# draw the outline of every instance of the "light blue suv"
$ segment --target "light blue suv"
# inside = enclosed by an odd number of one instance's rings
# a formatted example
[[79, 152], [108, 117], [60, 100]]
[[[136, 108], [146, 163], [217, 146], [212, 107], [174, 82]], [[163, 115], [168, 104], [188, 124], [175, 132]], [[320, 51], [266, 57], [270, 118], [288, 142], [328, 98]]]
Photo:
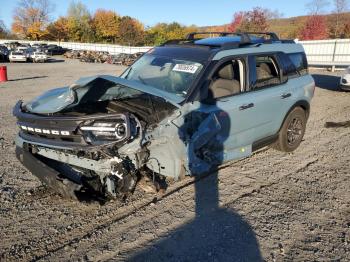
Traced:
[[36, 176], [62, 195], [76, 197], [81, 192], [114, 197], [132, 192], [139, 182], [150, 181], [159, 189], [167, 177], [178, 179], [186, 175], [199, 175], [210, 172], [226, 161], [248, 157], [257, 149], [269, 145], [286, 152], [294, 151], [302, 141], [315, 88], [314, 80], [308, 73], [306, 57], [302, 46], [290, 40], [281, 40], [273, 33], [241, 33], [209, 32], [218, 37], [202, 38], [198, 36], [209, 33], [192, 33], [184, 40], [173, 40], [151, 50], [142, 56], [119, 77], [109, 76], [97, 76], [81, 79], [74, 85], [52, 90], [26, 104], [19, 101], [14, 109], [20, 130], [16, 140], [18, 159]]

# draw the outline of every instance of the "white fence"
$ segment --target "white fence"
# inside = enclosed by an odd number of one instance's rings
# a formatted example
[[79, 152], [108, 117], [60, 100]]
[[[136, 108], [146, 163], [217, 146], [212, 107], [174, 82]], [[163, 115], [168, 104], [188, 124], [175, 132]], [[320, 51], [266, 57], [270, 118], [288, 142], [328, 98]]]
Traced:
[[109, 44], [87, 43], [65, 42], [42, 41], [37, 41], [15, 40], [0, 40], [0, 44], [8, 42], [14, 42], [34, 44], [37, 43], [42, 43], [53, 44], [58, 45], [65, 48], [76, 50], [80, 50], [101, 51], [105, 51], [110, 53], [111, 54], [127, 53], [131, 54], [139, 52], [146, 52], [153, 47], [141, 47], [125, 46]]
[[[312, 66], [343, 66], [350, 65], [350, 39], [339, 39], [337, 40], [328, 40], [306, 41], [298, 41], [303, 45], [305, 49], [309, 64]], [[18, 40], [18, 41], [32, 44], [37, 43], [57, 44], [63, 47], [75, 50], [82, 50], [105, 51], [111, 54], [125, 53], [129, 53], [146, 52], [153, 47], [140, 47], [124, 46], [108, 44], [85, 43], [65, 42], [28, 41], [24, 40]], [[0, 40], [0, 43], [8, 42], [17, 40], [5, 40]]]
[[350, 66], [350, 39], [338, 39], [336, 40], [327, 40], [305, 41], [300, 41], [304, 48], [307, 56], [309, 65], [318, 66], [318, 65], [325, 66], [333, 66], [331, 67], [340, 66]]

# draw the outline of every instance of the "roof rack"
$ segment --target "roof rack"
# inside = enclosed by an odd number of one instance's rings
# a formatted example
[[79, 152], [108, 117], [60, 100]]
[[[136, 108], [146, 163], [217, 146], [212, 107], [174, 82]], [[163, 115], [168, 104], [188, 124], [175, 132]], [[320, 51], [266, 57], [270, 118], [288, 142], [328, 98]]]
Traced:
[[276, 33], [272, 32], [241, 32], [248, 35], [266, 35], [270, 37], [269, 41], [270, 40], [274, 41], [278, 41], [280, 40]]
[[201, 35], [208, 34], [212, 35], [216, 34], [214, 35], [226, 36], [230, 34], [235, 34], [232, 32], [225, 32], [212, 31], [208, 32], [193, 32], [189, 33], [186, 37], [187, 40], [195, 40], [194, 36], [197, 35]]
[[[195, 40], [195, 35], [211, 34], [210, 35], [216, 34], [220, 36], [235, 35], [240, 36], [246, 40], [251, 37], [248, 35], [266, 35], [270, 37], [270, 40], [274, 41], [278, 41], [280, 40], [276, 33], [272, 32], [243, 32], [237, 31], [239, 32], [193, 32], [189, 33], [186, 37], [187, 40]], [[247, 41], [243, 41], [241, 42], [245, 42]]]
[[189, 33], [186, 37], [186, 40], [192, 41], [200, 39], [195, 39], [195, 35], [211, 34], [210, 35], [216, 34], [222, 37], [224, 37], [230, 35], [236, 35], [241, 37], [241, 44], [250, 44], [251, 42], [249, 35], [243, 32], [191, 32], [193, 33]]
[[[235, 36], [239, 36], [240, 38], [239, 42], [235, 41], [223, 43], [222, 45], [218, 46], [211, 46], [214, 47], [219, 47], [223, 49], [237, 48], [252, 44], [257, 44], [255, 39], [251, 36], [261, 35], [270, 37], [267, 40], [265, 37], [261, 38], [262, 42], [258, 42], [258, 44], [267, 43], [280, 42], [284, 43], [288, 43], [295, 42], [292, 40], [280, 40], [276, 33], [272, 32], [228, 32], [212, 31], [210, 32], [192, 32], [187, 35], [185, 39], [176, 39], [167, 41], [161, 45], [191, 45], [201, 46], [200, 44], [196, 45], [196, 41], [204, 38], [196, 38], [195, 35], [218, 35], [221, 37], [225, 37], [230, 35]], [[203, 44], [202, 46], [210, 47], [210, 45]]]

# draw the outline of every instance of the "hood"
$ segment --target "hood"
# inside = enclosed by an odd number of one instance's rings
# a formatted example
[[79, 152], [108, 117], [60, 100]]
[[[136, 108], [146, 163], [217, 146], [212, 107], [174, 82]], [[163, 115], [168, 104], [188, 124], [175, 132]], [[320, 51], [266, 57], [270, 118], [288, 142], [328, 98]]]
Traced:
[[144, 94], [148, 94], [155, 97], [163, 99], [168, 103], [178, 108], [180, 107], [179, 103], [184, 99], [178, 96], [135, 81], [127, 80], [123, 78], [105, 75], [98, 76], [81, 78], [74, 84], [68, 87], [57, 88], [48, 91], [24, 105], [25, 109], [31, 113], [44, 114], [53, 114], [73, 107], [79, 104], [92, 102], [125, 99]]

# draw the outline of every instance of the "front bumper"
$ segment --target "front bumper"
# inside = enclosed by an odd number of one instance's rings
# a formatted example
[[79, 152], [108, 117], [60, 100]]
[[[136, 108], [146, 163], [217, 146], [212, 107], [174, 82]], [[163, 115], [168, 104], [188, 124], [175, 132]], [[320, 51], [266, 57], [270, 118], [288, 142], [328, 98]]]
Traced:
[[23, 148], [16, 145], [16, 156], [21, 163], [34, 175], [43, 183], [48, 186], [56, 192], [64, 197], [75, 199], [77, 199], [76, 193], [82, 188], [82, 184], [79, 184], [72, 181], [63, 176], [57, 171], [47, 165], [42, 161], [31, 153]]
[[341, 77], [340, 82], [340, 88], [344, 90], [350, 91], [350, 78], [347, 74], [346, 76]]

